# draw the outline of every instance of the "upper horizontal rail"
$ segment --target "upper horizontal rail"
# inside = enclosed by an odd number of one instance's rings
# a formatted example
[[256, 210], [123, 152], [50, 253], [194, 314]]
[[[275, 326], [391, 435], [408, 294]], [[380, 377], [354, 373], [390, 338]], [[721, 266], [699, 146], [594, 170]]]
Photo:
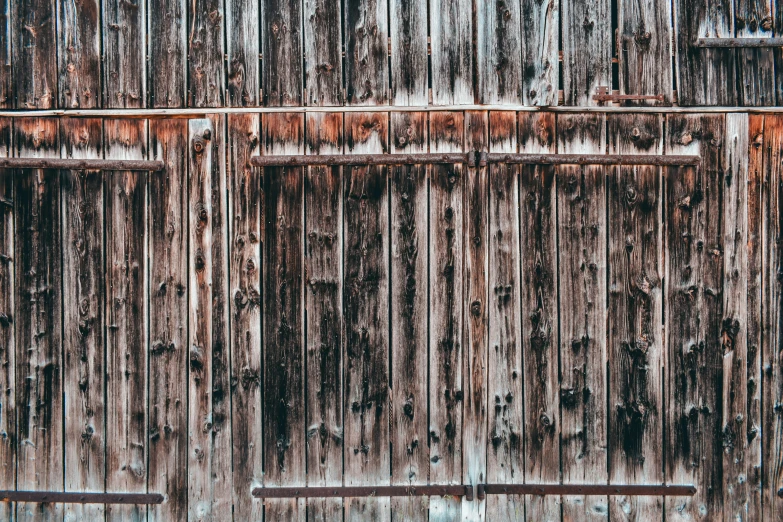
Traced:
[[373, 497], [436, 496], [466, 496], [468, 501], [473, 499], [473, 487], [464, 485], [423, 485], [419, 486], [364, 486], [330, 487], [261, 487], [252, 489], [252, 495], [257, 498], [335, 498], [358, 497]]
[[50, 158], [0, 158], [0, 169], [16, 168], [21, 169], [51, 169], [74, 170], [132, 171], [163, 171], [165, 167], [164, 161], [132, 160], [90, 159]]
[[639, 496], [693, 496], [696, 492], [696, 487], [692, 485], [662, 485], [658, 484], [644, 485], [571, 484], [479, 484], [477, 496], [481, 500], [485, 494], [517, 494], [540, 495], [616, 495]]
[[[464, 153], [432, 154], [366, 154], [344, 155], [287, 155], [253, 156], [250, 161], [253, 166], [267, 167], [278, 166], [348, 165], [395, 165], [453, 163], [471, 163], [476, 152]], [[558, 154], [527, 154], [485, 153], [481, 155], [482, 164], [485, 161], [497, 163], [562, 165], [567, 164], [594, 165], [648, 165], [665, 166], [698, 165], [701, 157], [677, 155], [666, 156], [644, 155], [624, 155]]]
[[762, 48], [783, 47], [783, 38], [699, 38], [694, 43], [694, 47], [707, 48]]
[[14, 491], [0, 490], [0, 501], [55, 503], [98, 504], [161, 504], [164, 499], [163, 495], [150, 493], [95, 493], [73, 492], [33, 491]]

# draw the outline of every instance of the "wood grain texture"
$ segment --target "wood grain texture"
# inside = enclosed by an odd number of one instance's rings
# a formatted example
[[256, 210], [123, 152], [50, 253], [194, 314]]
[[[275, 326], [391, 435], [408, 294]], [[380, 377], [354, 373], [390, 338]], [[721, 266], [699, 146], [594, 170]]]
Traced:
[[262, 518], [263, 502], [251, 496], [252, 488], [262, 486], [263, 463], [262, 458], [262, 413], [261, 390], [262, 328], [261, 225], [264, 206], [261, 171], [250, 166], [249, 158], [260, 151], [260, 117], [256, 115], [228, 115], [228, 134], [229, 222], [230, 278], [231, 376], [231, 426], [233, 494], [234, 517], [240, 520], [258, 520]]
[[[15, 275], [14, 226], [15, 214], [14, 171], [0, 172], [0, 201], [5, 201], [0, 210], [0, 251], [3, 255], [0, 259], [0, 390], [4, 390], [0, 397], [0, 489], [16, 490], [17, 454], [17, 430], [16, 367], [17, 348], [16, 339]], [[9, 157], [12, 153], [11, 139], [12, 119], [0, 119], [0, 157]], [[5, 502], [0, 505], [0, 518], [13, 521], [16, 511], [16, 503]]]
[[[781, 37], [783, 34], [783, 9], [775, 8], [773, 11], [773, 17], [772, 21], [773, 27], [773, 37]], [[776, 74], [775, 79], [775, 83], [776, 105], [783, 105], [783, 74]], [[776, 52], [773, 54], [774, 58], [774, 66], [776, 71], [783, 71], [783, 53]]]
[[[489, 164], [489, 212], [488, 331], [488, 399], [487, 482], [503, 484], [523, 483], [524, 479], [524, 448], [522, 346], [520, 306], [520, 284], [519, 187], [520, 165], [496, 164]], [[517, 148], [517, 118], [515, 112], [491, 112], [489, 124], [489, 152], [515, 152]], [[525, 520], [524, 495], [491, 495], [487, 500], [487, 520]]]
[[165, 162], [165, 171], [149, 176], [149, 207], [147, 223], [150, 283], [149, 356], [149, 382], [148, 491], [164, 495], [164, 503], [149, 507], [148, 515], [151, 522], [183, 519], [187, 517], [188, 501], [188, 355], [189, 351], [188, 330], [188, 192], [187, 188], [188, 156], [188, 122], [184, 120], [152, 120], [150, 124], [150, 157]]
[[512, 104], [519, 103], [522, 99], [522, 57], [520, 5], [520, 0], [499, 0], [501, 1], [480, 2], [475, 5], [475, 64], [477, 75], [474, 80], [477, 95], [474, 103], [490, 104], [507, 103]]
[[[305, 349], [303, 249], [304, 245], [303, 172], [302, 167], [280, 167], [264, 169], [263, 189], [265, 210], [263, 235], [264, 255], [263, 261], [264, 285], [263, 419], [264, 486], [304, 486], [306, 482], [306, 439], [304, 383]], [[304, 119], [302, 114], [269, 114], [262, 119], [262, 140], [264, 154], [302, 154], [304, 150]], [[306, 504], [304, 499], [266, 500], [265, 518], [269, 520], [305, 520]]]
[[[391, 315], [391, 386], [390, 411], [391, 485], [418, 485], [427, 483], [431, 468], [437, 468], [440, 463], [438, 452], [431, 452], [434, 445], [445, 447], [453, 443], [457, 427], [442, 431], [433, 426], [428, 427], [428, 329], [429, 282], [428, 235], [430, 230], [428, 216], [428, 167], [424, 165], [402, 165], [389, 167], [390, 189], [391, 243], [390, 271]], [[417, 112], [391, 114], [391, 153], [415, 153], [427, 151], [427, 113]], [[430, 498], [424, 497], [393, 497], [391, 501], [392, 520], [428, 520]], [[453, 390], [441, 391], [448, 396]]]
[[226, 21], [227, 63], [228, 61], [226, 104], [232, 106], [255, 106], [259, 104], [260, 73], [259, 52], [260, 54], [259, 2], [246, 0], [226, 0]]
[[[662, 172], [661, 167], [643, 166], [617, 166], [608, 171], [608, 262], [608, 437], [610, 484], [663, 484], [663, 419], [664, 413], [662, 372], [664, 365], [663, 307], [662, 292], [663, 281]], [[659, 115], [608, 115], [611, 154], [663, 154], [663, 117]], [[663, 497], [610, 496], [610, 519], [646, 521], [663, 519]]]
[[413, 105], [427, 105], [428, 101], [427, 12], [427, 0], [389, 0], [389, 32], [391, 44], [391, 104], [400, 106]]
[[671, 12], [672, 4], [668, 1], [645, 0], [641, 2], [636, 0], [620, 0], [618, 4], [618, 40], [619, 84], [620, 94], [635, 94], [642, 95], [663, 94], [663, 101], [646, 101], [628, 102], [635, 105], [668, 105], [672, 104], [673, 74], [671, 62], [672, 20]]
[[433, 105], [469, 104], [474, 102], [473, 69], [474, 54], [472, 0], [429, 0], [429, 13], [439, 13], [439, 16], [429, 16], [429, 32], [431, 43], [431, 89]]
[[[17, 439], [17, 489], [24, 490], [62, 491], [64, 486], [63, 466], [62, 342], [62, 287], [60, 219], [60, 177], [58, 171], [50, 170], [15, 171], [14, 196], [16, 218], [14, 235], [16, 330], [17, 353], [16, 360]], [[13, 150], [16, 157], [59, 157], [58, 137], [59, 127], [57, 119], [20, 119], [14, 122]], [[63, 504], [17, 503], [17, 520], [54, 520], [63, 518]]]
[[389, 101], [388, 31], [388, 0], [344, 0], [344, 16], [345, 76], [346, 104], [351, 105], [383, 105]]
[[[463, 198], [463, 224], [462, 234], [465, 251], [463, 274], [465, 296], [463, 303], [464, 330], [462, 335], [464, 348], [463, 363], [463, 395], [464, 399], [463, 422], [463, 483], [474, 486], [487, 480], [488, 375], [487, 370], [489, 346], [488, 341], [488, 283], [489, 207], [488, 168], [484, 166], [467, 167]], [[465, 112], [465, 150], [488, 151], [489, 139], [488, 135], [489, 123], [488, 113], [484, 111]], [[463, 498], [462, 505], [463, 521], [485, 521], [487, 501], [476, 500], [469, 502]]]
[[220, 107], [224, 105], [225, 78], [224, 73], [224, 26], [225, 22], [223, 0], [191, 0], [188, 20], [190, 25], [188, 39], [188, 80], [188, 105], [192, 107]]
[[263, 78], [263, 96], [264, 106], [296, 106], [302, 103], [303, 80], [302, 71], [302, 11], [301, 0], [263, 0], [261, 5], [263, 26], [269, 29], [262, 31]]
[[154, 14], [149, 17], [149, 57], [148, 65], [150, 106], [154, 108], [180, 108], [186, 106], [187, 76], [187, 41], [186, 0], [148, 0], [149, 12]]
[[584, 1], [562, 1], [563, 88], [565, 105], [592, 106], [598, 104], [592, 98], [599, 86], [612, 86], [611, 65], [612, 49], [611, 4], [610, 0], [586, 0]]
[[559, 73], [558, 60], [560, 28], [559, 7], [559, 2], [552, 0], [521, 0], [521, 30], [522, 58], [522, 100], [525, 105], [549, 106], [557, 104]]
[[[12, 65], [11, 67], [12, 55], [11, 45], [13, 39], [10, 15], [10, 0], [0, 0], [0, 28], [0, 64], [4, 64], [0, 69], [0, 107], [5, 108], [13, 107], [15, 102], [12, 87]], [[10, 147], [10, 140], [7, 145]]]
[[[147, 491], [147, 446], [148, 424], [147, 414], [148, 380], [148, 293], [146, 228], [147, 212], [147, 172], [122, 171], [104, 175], [106, 199], [105, 253], [106, 381], [106, 492], [143, 493]], [[144, 120], [110, 120], [104, 124], [105, 156], [112, 159], [147, 159], [147, 126]], [[110, 505], [106, 507], [107, 520], [141, 520], [146, 518], [146, 505]]]
[[[430, 467], [429, 479], [432, 484], [462, 484], [462, 464], [464, 457], [463, 435], [464, 375], [464, 352], [462, 334], [464, 330], [463, 304], [464, 296], [464, 239], [463, 235], [464, 211], [463, 203], [465, 174], [463, 164], [433, 164], [430, 169], [429, 232], [429, 420], [430, 427], [429, 452]], [[430, 113], [431, 152], [463, 152], [465, 128], [464, 114], [460, 112]], [[430, 497], [429, 518], [431, 522], [462, 519], [462, 501], [454, 498]]]
[[19, 109], [52, 109], [57, 102], [57, 49], [55, 0], [35, 0], [31, 1], [11, 1], [11, 39], [13, 84], [12, 89], [14, 100], [13, 107]]
[[[389, 356], [390, 336], [389, 313], [389, 251], [390, 237], [388, 179], [386, 166], [352, 166], [344, 170], [344, 294], [345, 350], [344, 354], [345, 418], [344, 482], [345, 486], [390, 484], [389, 425], [390, 379]], [[388, 115], [384, 113], [350, 113], [345, 116], [346, 153], [388, 153]], [[389, 497], [345, 498], [345, 521], [390, 521], [390, 502]]]
[[783, 161], [783, 117], [776, 115], [765, 117], [763, 142], [764, 156], [764, 173], [766, 184], [765, 202], [767, 206], [765, 223], [766, 231], [763, 242], [765, 246], [764, 257], [763, 296], [768, 304], [765, 308], [765, 329], [767, 333], [762, 339], [761, 365], [762, 371], [762, 507], [764, 520], [778, 522], [783, 521], [783, 498], [778, 496], [783, 489], [783, 410], [780, 406], [783, 402], [783, 321], [783, 292], [781, 288], [783, 282], [778, 275], [783, 269], [783, 256], [780, 239], [783, 234], [783, 171], [780, 166]]
[[[343, 477], [343, 307], [342, 266], [343, 262], [342, 179], [343, 167], [314, 166], [306, 168], [304, 180], [305, 204], [305, 304], [307, 312], [307, 368], [306, 399], [307, 455], [307, 486], [341, 486]], [[340, 154], [343, 150], [343, 115], [339, 113], [308, 114], [306, 122], [306, 154]], [[308, 519], [316, 522], [343, 521], [343, 500], [339, 498], [307, 499]]]
[[103, 60], [103, 108], [139, 108], [146, 107], [147, 79], [146, 74], [147, 22], [146, 3], [139, 0], [102, 0], [102, 17], [101, 21], [103, 32], [102, 38]]
[[[558, 168], [558, 229], [560, 317], [560, 386], [562, 479], [564, 484], [603, 483], [607, 481], [606, 373], [607, 355], [606, 307], [607, 231], [605, 200], [605, 168], [598, 166], [563, 166]], [[605, 153], [605, 114], [569, 114], [557, 116], [557, 153]], [[563, 520], [601, 520], [607, 517], [607, 497], [563, 496]]]
[[58, 108], [95, 108], [100, 106], [101, 100], [100, 42], [100, 30], [99, 23], [100, 17], [99, 0], [58, 0], [57, 5], [58, 84]]
[[[743, 106], [762, 106], [775, 104], [775, 51], [771, 49], [738, 49], [736, 58], [738, 90], [737, 99], [739, 104]], [[735, 35], [739, 38], [773, 38], [772, 0], [734, 0], [734, 15]]]
[[[524, 415], [524, 454], [523, 463], [526, 483], [560, 483], [560, 437], [559, 396], [557, 387], [550, 385], [558, 381], [558, 302], [556, 214], [556, 199], [557, 183], [554, 166], [525, 165], [520, 168], [519, 220], [521, 269], [520, 304]], [[551, 113], [520, 113], [518, 119], [519, 152], [528, 153], [554, 153], [556, 149], [555, 134], [555, 115]], [[555, 496], [526, 496], [526, 520], [548, 522], [560, 521], [560, 499]]]
[[304, 0], [304, 45], [305, 79], [307, 90], [307, 104], [321, 106], [342, 105], [343, 99], [342, 16], [340, 4], [329, 0]]
[[[106, 406], [104, 358], [105, 354], [104, 331], [104, 230], [105, 226], [103, 176], [100, 171], [61, 171], [62, 256], [63, 270], [63, 302], [68, 303], [63, 309], [63, 361], [65, 487], [65, 491], [82, 492], [103, 492], [105, 480], [105, 410]], [[61, 156], [65, 158], [88, 158], [103, 157], [103, 128], [101, 119], [72, 119], [60, 121], [60, 138]], [[104, 518], [104, 506], [97, 504], [88, 505], [64, 504], [64, 518], [80, 520]]]
[[665, 150], [670, 154], [699, 154], [703, 162], [698, 170], [692, 167], [669, 168], [666, 184], [666, 291], [665, 319], [667, 340], [666, 412], [666, 483], [694, 484], [698, 491], [694, 497], [669, 497], [665, 499], [666, 520], [721, 520], [723, 507], [723, 480], [721, 428], [723, 351], [720, 346], [723, 273], [723, 245], [720, 196], [724, 166], [724, 116], [677, 115], [667, 117]]
[[221, 159], [225, 154], [222, 118], [214, 116], [189, 122], [189, 270], [189, 395], [188, 412], [189, 448], [188, 452], [189, 518], [195, 520], [211, 520], [222, 517], [232, 502], [230, 390], [228, 308], [226, 196], [225, 166]]
[[677, 44], [676, 50], [677, 90], [678, 103], [683, 106], [711, 105], [724, 106], [734, 106], [738, 100], [738, 91], [736, 87], [736, 49], [704, 49], [693, 47], [692, 43], [699, 37], [730, 38], [734, 36], [732, 0], [719, 0], [712, 2], [693, 2], [689, 0], [673, 0], [674, 28]]

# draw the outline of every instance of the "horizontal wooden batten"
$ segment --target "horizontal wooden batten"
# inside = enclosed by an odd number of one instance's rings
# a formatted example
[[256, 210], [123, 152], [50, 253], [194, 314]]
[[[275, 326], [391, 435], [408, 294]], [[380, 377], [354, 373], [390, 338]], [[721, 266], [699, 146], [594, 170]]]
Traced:
[[58, 503], [89, 504], [161, 504], [164, 499], [163, 495], [141, 493], [137, 494], [109, 493], [95, 493], [39, 491], [0, 491], [0, 501], [23, 502]]
[[164, 161], [130, 160], [91, 159], [27, 158], [1, 158], [0, 163], [0, 169], [47, 169], [80, 170], [125, 171], [161, 171], [165, 169]]
[[253, 489], [252, 495], [257, 498], [338, 498], [361, 497], [394, 497], [417, 496], [445, 496], [464, 497], [468, 500], [473, 500], [473, 487], [464, 485], [424, 485], [420, 486], [377, 486], [331, 487], [280, 487], [258, 488]]
[[529, 495], [612, 495], [635, 496], [693, 496], [696, 492], [696, 487], [692, 485], [611, 485], [601, 484], [595, 485], [581, 484], [478, 484], [477, 496], [480, 500], [486, 495], [498, 494]]
[[783, 38], [699, 38], [693, 43], [694, 47], [707, 48], [768, 48], [783, 47]]

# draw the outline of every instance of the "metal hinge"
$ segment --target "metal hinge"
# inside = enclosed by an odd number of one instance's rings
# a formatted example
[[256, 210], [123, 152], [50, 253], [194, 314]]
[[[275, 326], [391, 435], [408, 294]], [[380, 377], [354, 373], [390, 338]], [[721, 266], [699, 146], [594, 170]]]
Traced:
[[599, 103], [610, 102], [635, 101], [646, 100], [651, 100], [664, 101], [664, 94], [650, 95], [624, 95], [611, 93], [610, 88], [606, 86], [600, 86], [597, 90], [597, 94], [593, 96], [593, 100]]

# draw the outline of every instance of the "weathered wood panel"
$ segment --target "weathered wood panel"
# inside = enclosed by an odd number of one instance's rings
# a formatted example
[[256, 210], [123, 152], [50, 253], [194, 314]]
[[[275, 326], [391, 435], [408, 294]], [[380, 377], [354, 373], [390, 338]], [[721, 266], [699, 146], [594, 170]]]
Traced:
[[611, 2], [607, 0], [585, 0], [581, 1], [562, 1], [562, 16], [563, 86], [565, 105], [592, 106], [598, 104], [592, 98], [600, 85], [610, 87], [612, 83], [611, 68], [612, 48], [613, 44]]
[[101, 101], [100, 48], [100, 30], [99, 23], [100, 17], [99, 0], [58, 0], [57, 7], [58, 78], [59, 108], [94, 108], [100, 106]]
[[[605, 168], [597, 166], [562, 166], [557, 169], [558, 181], [557, 193], [559, 269], [561, 447], [562, 479], [564, 484], [603, 483], [607, 481], [606, 373], [607, 353], [606, 308], [607, 304], [606, 283], [607, 257]], [[606, 145], [606, 116], [601, 114], [575, 114], [557, 116], [557, 140], [559, 153], [604, 153]], [[563, 496], [563, 520], [599, 520], [607, 517], [607, 497]]]
[[[487, 380], [487, 359], [489, 350], [488, 329], [488, 314], [489, 288], [487, 278], [489, 259], [489, 194], [487, 166], [476, 165], [465, 169], [466, 174], [463, 201], [462, 241], [465, 246], [465, 256], [463, 274], [465, 285], [462, 313], [465, 323], [462, 335], [464, 351], [462, 362], [464, 408], [462, 426], [462, 439], [464, 458], [462, 462], [462, 479], [464, 484], [476, 485], [487, 482], [487, 396], [489, 384]], [[465, 149], [487, 152], [489, 145], [489, 117], [487, 112], [465, 112]], [[487, 500], [469, 502], [463, 499], [462, 504], [462, 520], [485, 521]]]
[[189, 351], [188, 328], [189, 285], [188, 240], [188, 143], [188, 124], [186, 120], [150, 121], [150, 157], [165, 162], [165, 171], [151, 175], [148, 180], [149, 200], [147, 224], [150, 286], [149, 303], [149, 374], [148, 491], [165, 495], [163, 504], [149, 507], [149, 520], [153, 522], [183, 519], [187, 517], [188, 501], [188, 357]]
[[725, 129], [725, 117], [720, 115], [702, 116], [667, 116], [666, 152], [670, 154], [700, 154], [703, 160], [700, 167], [669, 168], [666, 183], [666, 241], [666, 297], [665, 318], [667, 342], [666, 411], [666, 483], [689, 483], [698, 487], [695, 497], [667, 497], [665, 501], [666, 519], [675, 521], [701, 518], [710, 520], [722, 518], [723, 494], [722, 443], [721, 439], [723, 351], [720, 338], [723, 276], [723, 241], [720, 216], [722, 210], [720, 196], [724, 166], [723, 138]]
[[[305, 350], [303, 249], [304, 245], [303, 172], [301, 167], [266, 168], [263, 176], [264, 212], [263, 247], [264, 298], [263, 399], [263, 438], [264, 486], [304, 486], [306, 482], [306, 438], [304, 384]], [[263, 154], [302, 154], [304, 150], [304, 115], [286, 113], [265, 115], [262, 122]], [[306, 506], [304, 499], [267, 500], [265, 514], [267, 520], [305, 520]]]
[[[307, 486], [341, 486], [343, 477], [343, 299], [342, 270], [343, 262], [342, 167], [307, 167], [305, 175], [305, 302], [307, 313], [307, 362], [306, 405], [307, 403]], [[309, 114], [306, 121], [306, 153], [311, 154], [340, 154], [343, 150], [343, 115], [339, 113]], [[308, 500], [308, 520], [316, 522], [343, 521], [343, 500], [338, 498]]]
[[389, 0], [389, 24], [391, 63], [391, 104], [400, 106], [413, 105], [426, 105], [428, 101], [427, 16], [427, 0]]
[[[428, 427], [428, 327], [429, 281], [428, 236], [430, 230], [428, 216], [428, 167], [424, 165], [389, 166], [391, 255], [390, 259], [391, 325], [391, 381], [390, 416], [391, 477], [392, 485], [415, 485], [428, 483], [430, 467], [437, 468], [440, 463], [438, 453], [432, 451], [433, 445], [447, 447], [453, 440], [456, 429], [443, 432], [432, 426]], [[427, 151], [427, 114], [420, 112], [393, 113], [391, 120], [391, 153], [414, 153]], [[392, 520], [428, 520], [429, 502], [428, 497], [396, 497], [391, 499]], [[452, 391], [444, 390], [447, 395]]]
[[[16, 366], [17, 348], [15, 335], [16, 327], [14, 226], [15, 212], [14, 171], [0, 172], [0, 195], [2, 223], [0, 225], [0, 300], [0, 391], [0, 469], [0, 488], [11, 490], [16, 489], [17, 455], [17, 429]], [[12, 152], [11, 141], [12, 123], [11, 119], [0, 119], [0, 157], [10, 157]], [[16, 503], [5, 502], [0, 505], [0, 518], [11, 520], [15, 517]]]
[[[738, 88], [737, 103], [744, 106], [765, 105], [775, 105], [775, 77], [774, 56], [776, 52], [772, 49], [737, 49], [737, 84]], [[771, 0], [734, 0], [734, 25], [735, 33], [738, 38], [772, 38], [772, 9]]]
[[[63, 274], [63, 302], [68, 304], [63, 308], [63, 370], [65, 485], [65, 491], [84, 492], [103, 492], [105, 480], [105, 414], [106, 402], [105, 389], [104, 298], [106, 290], [104, 283], [104, 203], [103, 174], [98, 171], [61, 171]], [[103, 128], [101, 119], [61, 119], [61, 156], [67, 158], [94, 158], [103, 156]], [[86, 505], [66, 504], [64, 514], [66, 518], [81, 519], [104, 518], [104, 506], [97, 504]]]
[[431, 71], [432, 105], [468, 104], [474, 101], [473, 65], [474, 59], [473, 30], [474, 30], [472, 0], [430, 0], [429, 5], [430, 13], [439, 13], [438, 16], [429, 16], [429, 33], [431, 41]]
[[260, 49], [259, 26], [259, 2], [246, 0], [226, 0], [226, 30], [227, 54], [226, 58], [228, 63], [226, 105], [235, 106], [257, 106], [259, 102], [260, 69], [259, 56]]
[[502, 0], [498, 1], [479, 2], [474, 5], [475, 32], [474, 37], [475, 68], [474, 87], [477, 91], [476, 103], [490, 104], [499, 103], [519, 103], [522, 99], [522, 52], [520, 20], [520, 0]]
[[[464, 166], [460, 164], [435, 164], [430, 167], [429, 234], [429, 422], [430, 427], [429, 450], [430, 465], [429, 481], [436, 484], [462, 484], [463, 441], [464, 367], [462, 333], [464, 329], [463, 307], [464, 301], [464, 238], [462, 234], [464, 219]], [[464, 115], [458, 112], [448, 113], [434, 113], [430, 114], [431, 152], [462, 152], [465, 130]], [[462, 503], [459, 499], [431, 497], [429, 517], [430, 522], [460, 520]]]
[[192, 107], [223, 107], [225, 86], [224, 81], [224, 13], [223, 0], [191, 0], [188, 19], [190, 25], [188, 39], [188, 77], [189, 81], [188, 90], [189, 96], [188, 105]]
[[[10, 0], [0, 0], [0, 28], [0, 66], [0, 102], [0, 107], [5, 108], [14, 106], [15, 102], [12, 87], [12, 54], [11, 46], [13, 38], [10, 14]], [[8, 143], [10, 147], [10, 139]]]
[[559, 3], [554, 0], [521, 0], [521, 32], [520, 36], [522, 48], [522, 100], [525, 105], [557, 105], [559, 73], [558, 54], [558, 48], [560, 33]]
[[304, 0], [304, 55], [307, 92], [306, 100], [309, 105], [342, 105], [343, 97], [342, 19], [341, 4], [330, 0]]
[[[488, 236], [489, 260], [488, 283], [488, 398], [487, 483], [522, 483], [524, 479], [524, 447], [522, 351], [520, 300], [519, 187], [520, 165], [490, 164], [488, 185], [489, 199], [489, 231]], [[489, 124], [489, 152], [515, 152], [517, 148], [517, 118], [515, 112], [491, 112]], [[487, 500], [487, 520], [525, 520], [524, 495], [492, 495]]]
[[[63, 466], [62, 342], [62, 285], [60, 219], [60, 173], [53, 170], [26, 170], [14, 172], [14, 199], [16, 216], [14, 236], [16, 327], [16, 345], [17, 455], [17, 489], [22, 490], [62, 491], [64, 486]], [[59, 125], [56, 119], [19, 119], [14, 122], [13, 150], [16, 157], [59, 157], [58, 139]], [[17, 503], [17, 520], [54, 520], [63, 518], [63, 505], [57, 504]]]
[[14, 98], [13, 107], [19, 109], [52, 109], [57, 102], [57, 49], [56, 24], [57, 18], [54, 0], [37, 0], [33, 1], [11, 1], [11, 39], [13, 84], [11, 88]]
[[263, 105], [274, 106], [293, 106], [302, 104], [303, 79], [302, 72], [302, 40], [301, 0], [262, 0], [262, 13], [263, 27], [268, 29], [261, 31], [262, 35], [263, 73]]
[[387, 0], [344, 0], [345, 87], [346, 91], [346, 104], [351, 105], [383, 105], [389, 101], [388, 35], [388, 9]]
[[[106, 199], [105, 254], [106, 380], [106, 492], [146, 493], [147, 481], [147, 442], [148, 428], [147, 411], [148, 365], [148, 305], [149, 301], [147, 267], [148, 254], [146, 241], [147, 201], [147, 172], [122, 171], [104, 174]], [[110, 120], [104, 124], [106, 158], [116, 159], [147, 159], [147, 123], [142, 120]], [[131, 505], [108, 505], [106, 511], [108, 520], [141, 520], [146, 518], [147, 506]]]
[[149, 32], [148, 39], [153, 44], [149, 45], [148, 69], [150, 106], [155, 108], [172, 107], [184, 107], [186, 103], [187, 77], [187, 67], [186, 0], [148, 0], [150, 17], [148, 22]]
[[[560, 476], [560, 424], [558, 388], [553, 384], [558, 382], [558, 287], [556, 219], [556, 199], [557, 183], [554, 166], [526, 166], [520, 169], [519, 219], [521, 270], [520, 304], [524, 415], [524, 470], [526, 483], [558, 483]], [[551, 113], [520, 113], [518, 120], [519, 151], [527, 153], [555, 153], [555, 115]], [[547, 522], [560, 520], [560, 498], [555, 496], [526, 496], [526, 520]]]
[[635, 0], [621, 0], [618, 4], [618, 40], [619, 84], [620, 94], [634, 94], [643, 95], [662, 94], [664, 98], [663, 102], [653, 101], [631, 102], [640, 105], [671, 105], [673, 90], [672, 52], [671, 45], [672, 39], [671, 2], [647, 0], [642, 2]]
[[146, 2], [123, 0], [102, 0], [102, 23], [103, 75], [103, 108], [137, 108], [146, 107], [147, 70], [146, 63], [147, 35]]
[[[389, 354], [390, 336], [389, 313], [389, 201], [387, 168], [383, 166], [352, 166], [344, 170], [344, 299], [345, 347], [344, 356], [345, 418], [344, 485], [390, 485], [389, 424], [389, 391], [390, 381]], [[388, 151], [388, 113], [352, 113], [345, 116], [346, 153], [380, 153]], [[345, 521], [361, 520], [390, 521], [390, 502], [389, 497], [345, 498]]]
[[[642, 166], [612, 167], [608, 174], [608, 322], [608, 431], [610, 484], [663, 484], [663, 417], [664, 411], [662, 374], [664, 363], [663, 311], [662, 290], [663, 281], [662, 172], [660, 167]], [[663, 117], [659, 115], [609, 115], [608, 120], [611, 153], [660, 155], [663, 151]], [[610, 519], [625, 520], [663, 520], [663, 497], [610, 496]]]

